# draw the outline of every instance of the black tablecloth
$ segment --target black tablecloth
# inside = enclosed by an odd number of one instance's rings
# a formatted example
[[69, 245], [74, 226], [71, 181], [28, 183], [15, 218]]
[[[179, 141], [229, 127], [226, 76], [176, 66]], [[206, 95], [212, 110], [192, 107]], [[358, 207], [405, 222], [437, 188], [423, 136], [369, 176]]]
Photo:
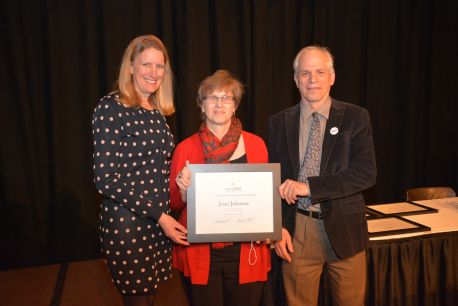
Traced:
[[367, 260], [368, 274], [366, 296], [366, 306], [373, 306], [449, 306], [458, 305], [458, 231], [442, 233], [390, 240], [372, 241], [370, 247], [367, 251]]

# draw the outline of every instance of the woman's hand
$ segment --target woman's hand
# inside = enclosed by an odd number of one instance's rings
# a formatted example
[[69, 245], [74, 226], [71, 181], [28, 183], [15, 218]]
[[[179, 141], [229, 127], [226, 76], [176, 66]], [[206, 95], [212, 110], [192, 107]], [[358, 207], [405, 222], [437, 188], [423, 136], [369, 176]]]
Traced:
[[187, 241], [187, 229], [172, 217], [164, 213], [163, 213], [160, 218], [159, 217], [158, 224], [160, 225], [166, 236], [176, 243], [184, 245], [190, 245]]
[[191, 173], [188, 167], [186, 167], [190, 164], [188, 160], [186, 162], [186, 166], [183, 167], [178, 173], [178, 174], [175, 180], [180, 190], [181, 195], [183, 203], [184, 202], [186, 202], [187, 189], [191, 184]]

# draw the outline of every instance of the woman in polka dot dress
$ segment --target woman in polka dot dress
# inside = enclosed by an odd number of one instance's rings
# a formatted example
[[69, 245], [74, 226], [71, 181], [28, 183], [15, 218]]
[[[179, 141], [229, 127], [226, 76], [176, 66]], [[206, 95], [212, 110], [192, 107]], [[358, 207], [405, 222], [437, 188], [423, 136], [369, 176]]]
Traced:
[[171, 242], [168, 238], [177, 243], [187, 245], [185, 228], [169, 215], [169, 170], [170, 156], [174, 145], [172, 136], [164, 116], [174, 113], [172, 85], [172, 73], [166, 48], [157, 37], [151, 35], [139, 36], [131, 41], [124, 54], [117, 84], [117, 90], [101, 99], [94, 111], [93, 120], [95, 185], [103, 197], [100, 216], [100, 234], [102, 250], [116, 287], [121, 292], [125, 306], [152, 305], [158, 283], [171, 277]]

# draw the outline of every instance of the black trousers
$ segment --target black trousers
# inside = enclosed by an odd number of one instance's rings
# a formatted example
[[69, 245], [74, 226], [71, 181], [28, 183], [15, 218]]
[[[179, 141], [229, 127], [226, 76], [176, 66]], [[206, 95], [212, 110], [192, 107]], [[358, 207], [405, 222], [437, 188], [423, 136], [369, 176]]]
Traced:
[[185, 278], [184, 287], [190, 286], [190, 298], [192, 306], [259, 306], [264, 287], [267, 282], [255, 282], [244, 284], [239, 284], [240, 245], [239, 243], [220, 249], [212, 249], [210, 256], [210, 268], [208, 285], [196, 285], [190, 284], [189, 278]]
[[282, 270], [282, 259], [277, 256], [274, 249], [271, 249], [271, 269], [268, 275], [268, 280], [263, 290], [262, 299], [260, 306], [286, 306], [286, 300], [283, 283]]

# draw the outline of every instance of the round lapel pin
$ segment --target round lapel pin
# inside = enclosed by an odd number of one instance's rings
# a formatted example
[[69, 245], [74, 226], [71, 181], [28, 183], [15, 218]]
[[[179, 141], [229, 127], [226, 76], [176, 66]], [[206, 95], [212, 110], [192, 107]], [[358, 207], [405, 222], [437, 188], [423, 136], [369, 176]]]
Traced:
[[332, 135], [336, 135], [338, 132], [338, 128], [336, 127], [332, 127], [330, 130], [330, 134]]

